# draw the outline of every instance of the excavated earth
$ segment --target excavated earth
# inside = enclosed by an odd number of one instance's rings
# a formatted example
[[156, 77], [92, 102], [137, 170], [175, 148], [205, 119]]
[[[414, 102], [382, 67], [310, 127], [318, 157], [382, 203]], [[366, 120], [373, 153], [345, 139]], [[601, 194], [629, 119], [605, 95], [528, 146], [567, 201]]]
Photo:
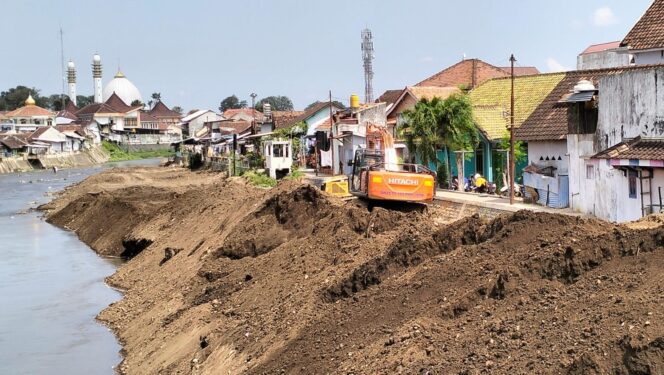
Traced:
[[664, 374], [664, 220], [654, 218], [623, 226], [577, 217], [523, 211], [487, 220], [475, 215], [450, 222], [440, 217], [440, 207], [368, 207], [360, 201], [331, 199], [314, 187], [289, 180], [268, 191], [245, 184], [242, 179], [226, 179], [217, 174], [157, 168], [153, 169], [114, 169], [94, 176], [66, 190], [45, 208], [49, 222], [73, 230], [98, 253], [130, 258], [107, 282], [126, 291], [123, 299], [104, 310], [98, 317], [113, 328], [123, 345], [124, 360], [117, 371], [130, 374]]

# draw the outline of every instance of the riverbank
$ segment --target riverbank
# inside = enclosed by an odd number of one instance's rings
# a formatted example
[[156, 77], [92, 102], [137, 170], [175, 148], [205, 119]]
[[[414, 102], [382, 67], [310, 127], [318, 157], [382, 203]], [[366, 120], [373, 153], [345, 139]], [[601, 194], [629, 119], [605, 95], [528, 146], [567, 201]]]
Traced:
[[162, 158], [166, 158], [174, 156], [174, 151], [167, 145], [153, 145], [153, 147], [142, 149], [135, 148], [134, 150], [126, 150], [114, 143], [106, 141], [102, 141], [102, 147], [109, 155], [109, 161], [123, 161], [144, 159], [161, 157]]
[[45, 208], [49, 222], [72, 230], [99, 253], [131, 257], [107, 282], [126, 291], [123, 299], [101, 312], [98, 318], [112, 326], [124, 348], [125, 357], [119, 369], [120, 373], [273, 374], [347, 373], [362, 374], [389, 373], [630, 373], [646, 369], [655, 374], [664, 371], [664, 316], [660, 266], [664, 261], [664, 229], [659, 221], [645, 221], [633, 226], [620, 226], [577, 217], [522, 211], [486, 219], [476, 216], [442, 224], [438, 207], [389, 210], [377, 206], [371, 212], [358, 200], [346, 202], [325, 196], [317, 189], [289, 180], [270, 190], [255, 188], [240, 178], [225, 179], [219, 174], [162, 168], [111, 169], [69, 188]]
[[109, 154], [104, 151], [101, 147], [92, 147], [90, 149], [74, 153], [52, 154], [42, 155], [35, 159], [30, 161], [18, 158], [4, 158], [0, 159], [0, 174], [20, 172], [26, 172], [43, 169], [50, 169], [54, 167], [61, 169], [87, 167], [104, 163], [109, 161]]

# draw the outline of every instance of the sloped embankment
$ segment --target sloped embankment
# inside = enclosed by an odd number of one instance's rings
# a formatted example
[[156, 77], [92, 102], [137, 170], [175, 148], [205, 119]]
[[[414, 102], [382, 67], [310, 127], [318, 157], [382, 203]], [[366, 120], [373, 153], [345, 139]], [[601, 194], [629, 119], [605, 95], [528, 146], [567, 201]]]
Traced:
[[[664, 310], [664, 278], [660, 269], [664, 261], [664, 229], [656, 224], [637, 229], [566, 216], [521, 212], [487, 221], [475, 216], [445, 226], [436, 224], [436, 207], [422, 212], [401, 212], [378, 207], [370, 211], [359, 202], [343, 202], [327, 197], [312, 187], [288, 181], [271, 190], [256, 189], [212, 174], [145, 170], [128, 179], [126, 173], [106, 172], [70, 190], [55, 203], [49, 220], [73, 228], [99, 251], [142, 249], [108, 281], [127, 290], [125, 298], [100, 314], [116, 331], [125, 348], [124, 373], [247, 373], [251, 374], [332, 373], [374, 374], [379, 373], [481, 373], [654, 374], [664, 372]], [[109, 224], [125, 218], [121, 228], [109, 232]]]

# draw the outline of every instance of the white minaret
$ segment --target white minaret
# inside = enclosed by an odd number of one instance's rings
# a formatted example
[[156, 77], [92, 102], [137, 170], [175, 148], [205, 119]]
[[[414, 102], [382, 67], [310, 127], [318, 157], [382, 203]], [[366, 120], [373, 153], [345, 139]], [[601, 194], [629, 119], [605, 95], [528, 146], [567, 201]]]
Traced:
[[76, 95], [77, 97], [76, 88], [76, 75], [75, 64], [71, 60], [68, 62], [67, 69], [68, 91], [70, 100], [71, 100], [75, 106], [77, 102]]
[[93, 57], [93, 62], [92, 66], [94, 85], [94, 103], [101, 103], [103, 99], [102, 98], [102, 70], [101, 59], [99, 55], [95, 54]]

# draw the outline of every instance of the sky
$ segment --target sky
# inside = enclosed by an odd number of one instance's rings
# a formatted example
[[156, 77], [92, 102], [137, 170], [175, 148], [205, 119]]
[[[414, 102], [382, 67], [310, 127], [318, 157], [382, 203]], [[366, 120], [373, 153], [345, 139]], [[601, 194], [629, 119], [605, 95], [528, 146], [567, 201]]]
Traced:
[[73, 60], [77, 66], [77, 90], [79, 95], [92, 95], [91, 60], [95, 51], [102, 56], [104, 85], [112, 79], [118, 68], [139, 88], [145, 102], [153, 92], [160, 92], [165, 104], [186, 109], [217, 109], [222, 99], [233, 94], [249, 102], [252, 91], [260, 98], [272, 95], [287, 95], [298, 110], [317, 100], [327, 100], [329, 89], [334, 99], [347, 103], [352, 92], [364, 96], [364, 80], [359, 33], [367, 26], [374, 36], [374, 97], [389, 89], [399, 89], [416, 83], [466, 57], [477, 58], [498, 66], [508, 66], [511, 52], [516, 56], [518, 66], [535, 66], [542, 72], [574, 69], [577, 55], [590, 44], [621, 40], [650, 5], [652, 0], [566, 0], [548, 1], [516, 0], [470, 0], [458, 1], [436, 0], [255, 0], [251, 1], [201, 0], [174, 1], [170, 0], [43, 0], [17, 1], [1, 0], [3, 17], [0, 27], [4, 54], [0, 62], [0, 91], [20, 85], [39, 88], [43, 96], [62, 92], [60, 26], [63, 31], [65, 60]]

